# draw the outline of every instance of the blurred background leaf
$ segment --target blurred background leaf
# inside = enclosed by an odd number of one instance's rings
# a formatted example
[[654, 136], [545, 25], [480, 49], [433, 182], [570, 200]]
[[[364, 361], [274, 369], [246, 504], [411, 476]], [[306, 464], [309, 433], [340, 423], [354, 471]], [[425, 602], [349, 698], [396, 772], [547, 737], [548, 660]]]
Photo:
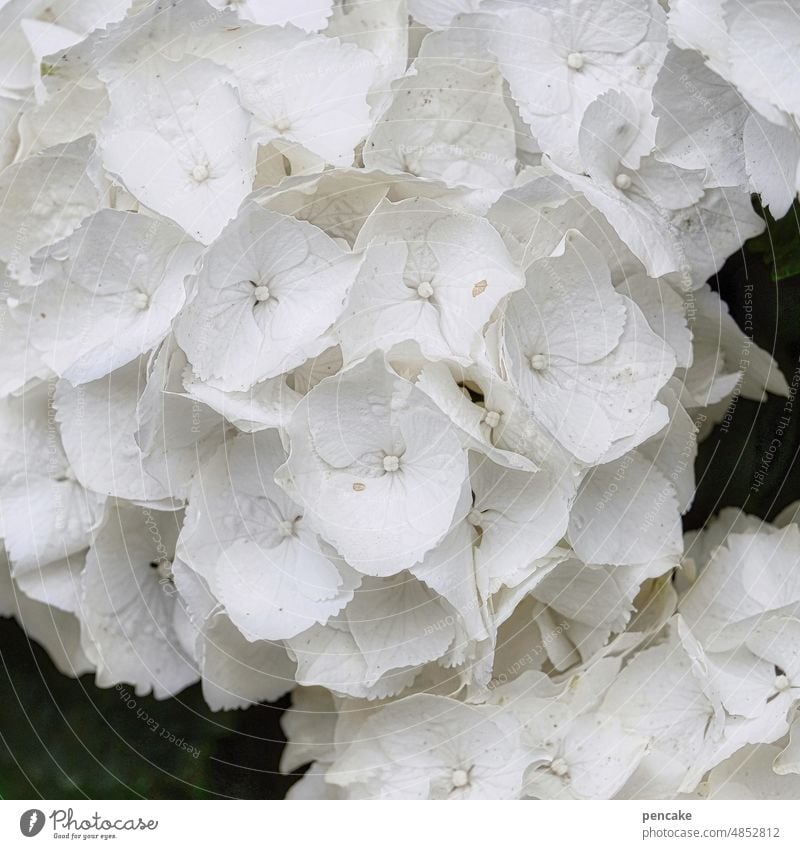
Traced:
[[[98, 690], [91, 675], [71, 680], [57, 671], [39, 646], [30, 642], [14, 620], [0, 620], [0, 766], [0, 798], [174, 798], [200, 799], [218, 797], [281, 799], [294, 779], [278, 774], [278, 761], [284, 740], [278, 720], [287, 703], [255, 706], [247, 711], [210, 712], [197, 684], [175, 698], [162, 701], [134, 695], [129, 687]], [[169, 734], [178, 740], [170, 743]]]
[[[696, 469], [698, 487], [693, 506], [683, 522], [687, 530], [699, 527], [712, 515], [725, 506], [735, 506], [767, 520], [773, 519], [784, 507], [800, 498], [800, 476], [797, 465], [800, 446], [800, 400], [769, 395], [762, 404], [734, 395], [722, 421], [700, 445]], [[732, 316], [742, 329], [752, 328], [752, 340], [775, 358], [788, 383], [797, 391], [800, 374], [800, 231], [798, 224], [798, 208], [796, 204], [778, 223], [767, 214], [768, 229], [763, 235], [747, 243], [744, 250], [732, 256], [712, 283], [729, 307]], [[768, 467], [761, 482], [753, 476]]]
[[768, 267], [773, 282], [779, 282], [793, 276], [800, 275], [800, 240], [798, 236], [800, 221], [800, 207], [796, 200], [791, 210], [781, 219], [776, 221], [766, 208], [759, 207], [758, 211], [767, 222], [767, 229], [763, 234], [748, 241], [746, 247], [747, 252], [753, 257], [757, 257]]

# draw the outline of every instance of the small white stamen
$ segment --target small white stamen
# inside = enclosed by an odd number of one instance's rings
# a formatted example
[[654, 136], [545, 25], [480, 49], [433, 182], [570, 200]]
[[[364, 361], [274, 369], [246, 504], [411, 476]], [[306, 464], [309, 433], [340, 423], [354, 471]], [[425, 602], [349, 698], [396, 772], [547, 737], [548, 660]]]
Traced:
[[281, 537], [288, 537], [294, 535], [294, 527], [295, 523], [289, 520], [285, 520], [280, 522], [278, 526], [278, 532]]
[[134, 294], [133, 299], [133, 304], [136, 309], [143, 310], [147, 309], [150, 303], [150, 299], [148, 294], [138, 289]]
[[268, 300], [271, 296], [269, 287], [265, 285], [260, 285], [255, 287], [254, 292], [254, 296], [257, 301], [262, 302]]
[[191, 175], [193, 180], [199, 183], [203, 182], [209, 178], [209, 167], [205, 164], [197, 164], [192, 168]]
[[550, 765], [551, 772], [558, 776], [563, 776], [567, 774], [569, 770], [567, 763], [563, 758], [558, 757], [554, 759]]
[[480, 527], [482, 520], [482, 514], [478, 509], [472, 508], [468, 514], [467, 519], [468, 523], [476, 527]]
[[570, 68], [574, 70], [579, 70], [583, 67], [584, 61], [582, 54], [578, 52], [571, 52], [567, 57], [567, 63]]
[[285, 117], [281, 117], [275, 121], [273, 125], [275, 129], [278, 133], [284, 133], [288, 131], [291, 127], [291, 123], [289, 119]]
[[433, 287], [431, 285], [429, 281], [422, 281], [417, 288], [417, 293], [421, 298], [426, 299], [430, 298], [434, 293]]
[[533, 370], [538, 371], [546, 369], [550, 363], [547, 355], [540, 353], [532, 354], [529, 360], [530, 366]]
[[775, 677], [774, 685], [775, 689], [781, 692], [785, 691], [790, 688], [791, 684], [788, 678], [785, 674], [781, 674]]
[[399, 469], [400, 463], [400, 458], [394, 455], [386, 455], [383, 459], [383, 466], [384, 470], [388, 473], [395, 472]]
[[615, 177], [614, 181], [614, 185], [619, 189], [623, 191], [627, 191], [631, 187], [632, 183], [631, 177], [627, 174], [621, 173]]
[[456, 769], [452, 772], [451, 781], [453, 788], [463, 788], [469, 784], [469, 776], [466, 770], [460, 769]]
[[487, 410], [484, 416], [484, 421], [487, 425], [489, 427], [493, 429], [499, 425], [501, 418], [501, 413], [497, 411], [493, 410]]

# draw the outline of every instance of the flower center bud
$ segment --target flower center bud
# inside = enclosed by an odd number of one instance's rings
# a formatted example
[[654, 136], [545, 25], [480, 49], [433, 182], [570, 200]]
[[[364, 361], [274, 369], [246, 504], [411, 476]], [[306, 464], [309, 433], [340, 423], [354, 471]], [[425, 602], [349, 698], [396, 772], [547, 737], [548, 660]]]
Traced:
[[482, 522], [482, 514], [478, 509], [472, 508], [469, 512], [467, 516], [467, 521], [472, 525], [476, 527], [480, 526]]
[[530, 366], [534, 371], [541, 371], [547, 368], [549, 364], [549, 360], [547, 355], [540, 353], [532, 354], [529, 360]]
[[290, 520], [285, 520], [280, 522], [278, 526], [278, 532], [280, 536], [284, 538], [292, 536], [294, 533], [295, 522]]
[[487, 410], [484, 416], [484, 421], [491, 429], [495, 428], [499, 425], [501, 417], [501, 413], [497, 411], [493, 410]]
[[268, 300], [271, 296], [270, 291], [268, 286], [264, 285], [256, 286], [253, 293], [256, 300], [262, 302]]
[[554, 759], [550, 765], [550, 770], [556, 775], [562, 777], [568, 773], [568, 766], [566, 762], [563, 758], [558, 757]]
[[623, 191], [627, 190], [631, 187], [632, 183], [631, 177], [627, 174], [621, 173], [615, 177], [614, 181], [614, 185], [619, 189]]
[[386, 455], [383, 459], [383, 465], [384, 471], [388, 473], [395, 472], [399, 469], [400, 463], [400, 459], [395, 455]]
[[775, 689], [781, 692], [785, 691], [791, 687], [789, 680], [785, 674], [781, 674], [775, 677], [774, 685]]
[[429, 281], [422, 281], [417, 288], [417, 293], [421, 298], [426, 299], [430, 298], [434, 292], [433, 288]]
[[141, 290], [137, 290], [133, 296], [133, 304], [136, 309], [143, 310], [148, 308], [150, 301], [149, 295]]
[[583, 67], [584, 61], [582, 54], [578, 52], [570, 52], [567, 57], [567, 63], [570, 68], [574, 70], [579, 70]]
[[469, 784], [469, 774], [463, 769], [456, 769], [452, 772], [451, 781], [453, 788], [463, 788]]
[[191, 174], [193, 180], [198, 183], [204, 182], [209, 176], [209, 170], [207, 164], [196, 164], [192, 169]]

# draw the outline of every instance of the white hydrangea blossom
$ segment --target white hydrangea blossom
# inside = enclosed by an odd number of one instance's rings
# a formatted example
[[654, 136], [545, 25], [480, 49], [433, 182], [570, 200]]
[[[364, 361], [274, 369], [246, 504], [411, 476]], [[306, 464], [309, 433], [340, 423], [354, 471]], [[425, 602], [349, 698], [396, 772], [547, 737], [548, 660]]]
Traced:
[[692, 503], [699, 425], [736, 392], [754, 400], [791, 391], [773, 359], [738, 328], [707, 279], [763, 225], [751, 192], [777, 217], [788, 211], [800, 187], [800, 99], [784, 58], [797, 56], [798, 24], [789, 5], [766, 0], [542, 0], [387, 0], [52, 2], [0, 3], [0, 613], [17, 619], [63, 672], [167, 699], [198, 680], [210, 708], [229, 711], [293, 692], [283, 769], [313, 763], [290, 797], [439, 799], [798, 798], [800, 783], [800, 527], [794, 506], [772, 524], [727, 510], [701, 531], [682, 536], [681, 519]]

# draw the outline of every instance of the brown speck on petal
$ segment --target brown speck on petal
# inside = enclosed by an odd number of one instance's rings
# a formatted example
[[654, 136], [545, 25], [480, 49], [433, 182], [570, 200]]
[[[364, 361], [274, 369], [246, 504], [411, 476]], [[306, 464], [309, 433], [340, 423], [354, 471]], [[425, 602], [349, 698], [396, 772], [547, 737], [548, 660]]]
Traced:
[[475, 284], [472, 289], [472, 298], [476, 297], [483, 293], [486, 289], [488, 284], [486, 280], [484, 279]]
[[360, 482], [357, 482], [352, 485], [353, 490], [357, 492], [360, 492], [365, 490], [366, 489], [366, 485], [365, 484]]

